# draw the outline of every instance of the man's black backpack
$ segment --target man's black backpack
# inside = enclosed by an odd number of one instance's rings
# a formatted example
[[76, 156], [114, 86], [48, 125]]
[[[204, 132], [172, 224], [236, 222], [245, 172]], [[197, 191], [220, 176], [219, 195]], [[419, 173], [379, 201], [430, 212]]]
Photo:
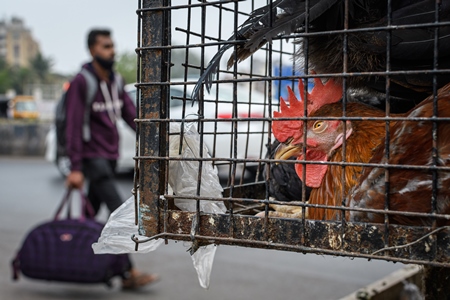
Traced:
[[[56, 162], [60, 171], [66, 176], [70, 170], [70, 161], [67, 156], [66, 141], [66, 98], [67, 90], [62, 96], [56, 107], [55, 116], [56, 147]], [[98, 88], [98, 82], [94, 75], [88, 70], [83, 68], [79, 73], [85, 78], [87, 86], [86, 93], [86, 102], [84, 114], [82, 135], [85, 142], [90, 141], [90, 109]], [[120, 92], [123, 87], [123, 80], [119, 74], [115, 72], [115, 77], [119, 91]]]

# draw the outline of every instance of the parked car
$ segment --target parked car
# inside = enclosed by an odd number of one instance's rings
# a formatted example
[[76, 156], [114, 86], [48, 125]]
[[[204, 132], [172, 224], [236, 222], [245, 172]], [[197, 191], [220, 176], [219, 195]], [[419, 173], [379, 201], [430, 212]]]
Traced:
[[[216, 164], [219, 170], [219, 176], [229, 178], [228, 173], [230, 169], [230, 158], [245, 159], [258, 159], [265, 156], [268, 137], [269, 123], [263, 119], [269, 117], [268, 106], [265, 102], [266, 96], [256, 90], [251, 90], [251, 96], [247, 84], [238, 85], [236, 92], [236, 108], [233, 103], [233, 95], [234, 91], [232, 83], [221, 83], [218, 87], [213, 86], [209, 94], [205, 91], [203, 98], [203, 117], [199, 118], [199, 103], [194, 103], [187, 101], [183, 114], [183, 107], [182, 102], [185, 85], [171, 85], [170, 113], [169, 117], [174, 120], [191, 119], [195, 122], [198, 118], [205, 121], [197, 123], [197, 129], [202, 135], [205, 143], [212, 157], [217, 158]], [[253, 177], [259, 163], [253, 162], [237, 163], [236, 179], [240, 179], [245, 170], [250, 172], [245, 174]], [[190, 98], [193, 86], [186, 86], [186, 97]], [[272, 110], [277, 110], [278, 101], [273, 101]], [[234, 123], [232, 119], [238, 119]], [[236, 110], [233, 114], [234, 107]]]
[[[248, 89], [241, 88], [237, 90], [237, 113], [236, 118], [241, 118], [236, 123], [237, 140], [234, 138], [232, 116], [233, 118], [233, 89], [231, 85], [221, 84], [218, 90], [213, 86], [210, 94], [204, 93], [204, 117], [207, 121], [202, 122], [204, 128], [198, 128], [203, 134], [204, 141], [212, 156], [218, 158], [224, 158], [223, 165], [228, 164], [226, 158], [234, 158], [234, 144], [236, 140], [236, 158], [259, 158], [264, 155], [266, 150], [264, 146], [267, 142], [268, 123], [260, 119], [269, 116], [268, 106], [264, 104], [265, 96], [257, 91], [252, 91], [250, 103]], [[186, 101], [183, 114], [183, 99], [190, 97], [193, 85], [170, 85], [170, 106], [169, 117], [173, 120], [190, 120], [194, 122], [198, 119], [198, 103], [192, 104], [191, 100]], [[135, 132], [121, 119], [117, 126], [120, 135], [119, 158], [117, 164], [118, 171], [128, 171], [134, 169], [135, 141]], [[55, 128], [52, 127], [46, 137], [46, 159], [55, 163], [61, 173], [66, 176], [70, 171], [70, 162], [67, 157], [56, 157], [56, 137]], [[124, 88], [135, 102], [137, 91], [134, 84], [128, 84]], [[228, 172], [228, 167], [220, 167], [221, 162], [217, 162], [219, 166], [219, 173]], [[254, 169], [256, 163], [247, 163], [245, 167], [249, 169]], [[238, 165], [237, 174], [241, 174], [242, 165]], [[272, 111], [277, 109], [274, 104]]]
[[12, 111], [12, 117], [16, 119], [38, 119], [39, 115], [36, 102], [33, 96], [25, 95], [19, 95], [12, 99], [9, 103], [10, 108]]

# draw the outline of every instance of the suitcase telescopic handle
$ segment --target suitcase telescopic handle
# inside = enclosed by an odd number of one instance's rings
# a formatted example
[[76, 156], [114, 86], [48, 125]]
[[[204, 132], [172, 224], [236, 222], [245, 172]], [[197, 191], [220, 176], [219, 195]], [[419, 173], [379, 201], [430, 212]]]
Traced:
[[[81, 189], [77, 189], [79, 193], [81, 202], [81, 209], [80, 220], [84, 220], [86, 218], [94, 218], [95, 215], [94, 210], [91, 204], [87, 198], [85, 194]], [[54, 220], [59, 220], [60, 218], [61, 213], [64, 207], [67, 206], [68, 210], [68, 214], [67, 218], [70, 219], [71, 217], [70, 209], [71, 205], [72, 188], [68, 188], [65, 193], [61, 202], [55, 214]]]

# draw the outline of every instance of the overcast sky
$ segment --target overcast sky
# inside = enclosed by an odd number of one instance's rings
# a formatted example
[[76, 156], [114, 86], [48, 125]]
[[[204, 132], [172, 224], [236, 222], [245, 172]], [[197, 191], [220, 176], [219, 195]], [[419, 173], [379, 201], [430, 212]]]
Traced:
[[[137, 44], [137, 19], [136, 10], [138, 6], [138, 0], [78, 0], [74, 1], [52, 0], [0, 0], [0, 18], [9, 20], [13, 16], [22, 18], [27, 28], [31, 29], [33, 36], [39, 43], [43, 56], [52, 58], [54, 63], [53, 70], [65, 74], [75, 73], [80, 67], [82, 63], [89, 60], [89, 55], [86, 45], [86, 35], [90, 28], [97, 27], [106, 27], [112, 30], [117, 52], [134, 51]], [[217, 37], [218, 20], [217, 9], [210, 7], [207, 11], [207, 35]], [[172, 12], [172, 27], [186, 28], [187, 10], [175, 9]], [[229, 12], [222, 21], [222, 39], [228, 38], [233, 32], [233, 15]], [[200, 9], [193, 9], [192, 14], [191, 30], [199, 32], [200, 24]], [[173, 44], [184, 44], [185, 35], [179, 32], [173, 32]], [[251, 12], [251, 1], [239, 2], [240, 10]], [[207, 48], [206, 56], [210, 58], [216, 53], [217, 47]], [[188, 3], [188, 0], [172, 0], [172, 5], [180, 5]], [[262, 6], [267, 0], [255, 0], [255, 7]], [[191, 43], [200, 42], [192, 36]], [[244, 21], [246, 17], [240, 16], [239, 23]], [[227, 7], [233, 8], [235, 4], [231, 3]]]
[[53, 70], [64, 73], [74, 73], [80, 68], [81, 63], [89, 59], [86, 43], [86, 35], [90, 28], [98, 26], [111, 28], [118, 51], [133, 51], [136, 46], [137, 18], [136, 11], [138, 2], [127, 0], [83, 0], [69, 1], [47, 0], [2, 0], [0, 4], [1, 19], [9, 19], [13, 16], [22, 18], [26, 26], [31, 30], [34, 37], [38, 42], [44, 56], [53, 58], [54, 64]]

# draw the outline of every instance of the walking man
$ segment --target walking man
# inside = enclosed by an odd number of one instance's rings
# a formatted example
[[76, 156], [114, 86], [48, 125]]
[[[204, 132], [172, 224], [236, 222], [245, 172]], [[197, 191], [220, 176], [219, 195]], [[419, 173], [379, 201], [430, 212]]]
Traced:
[[[136, 109], [134, 104], [123, 88], [122, 77], [113, 71], [115, 52], [110, 30], [93, 29], [89, 32], [87, 43], [93, 61], [83, 65], [82, 70], [72, 81], [66, 95], [66, 139], [67, 151], [71, 164], [71, 171], [66, 180], [67, 186], [79, 189], [83, 188], [86, 178], [88, 182], [88, 198], [97, 214], [102, 203], [106, 204], [110, 212], [119, 207], [123, 202], [117, 189], [114, 177], [116, 162], [119, 156], [119, 138], [117, 122], [121, 117], [131, 128], [136, 129], [134, 121], [136, 114]], [[158, 279], [156, 275], [138, 272], [130, 263], [130, 268], [123, 273], [122, 287], [126, 289], [134, 289], [150, 284]], [[91, 100], [88, 99], [88, 77], [94, 78], [96, 88]]]

